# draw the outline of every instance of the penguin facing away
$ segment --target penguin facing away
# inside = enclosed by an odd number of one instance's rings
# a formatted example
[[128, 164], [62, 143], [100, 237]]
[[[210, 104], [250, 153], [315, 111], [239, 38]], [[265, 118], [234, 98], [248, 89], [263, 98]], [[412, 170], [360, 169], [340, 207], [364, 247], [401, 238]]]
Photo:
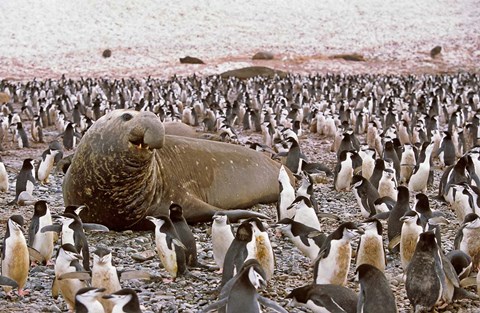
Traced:
[[376, 214], [375, 202], [380, 196], [376, 188], [364, 177], [360, 175], [354, 175], [351, 182], [352, 188], [351, 188], [354, 194], [363, 217], [367, 218]]
[[34, 164], [34, 160], [27, 157], [23, 162], [22, 168], [17, 176], [16, 181], [16, 192], [15, 199], [10, 203], [16, 203], [18, 199], [20, 194], [25, 190], [29, 195], [33, 195], [35, 185]]
[[[18, 285], [18, 295], [22, 297], [30, 292], [28, 290], [24, 290], [27, 280], [30, 266], [29, 253], [26, 241], [22, 231], [22, 228], [24, 224], [24, 218], [20, 215], [12, 215], [7, 222], [6, 232], [3, 241], [1, 260], [1, 274], [15, 281]], [[8, 287], [5, 287], [7, 291], [12, 290]]]
[[186, 262], [187, 266], [192, 267], [198, 266], [197, 255], [197, 250], [196, 241], [192, 231], [188, 225], [183, 215], [183, 210], [181, 206], [172, 202], [169, 209], [170, 215], [170, 219], [172, 222], [180, 240], [186, 248], [185, 253]]
[[361, 264], [356, 271], [360, 284], [360, 289], [357, 308], [357, 312], [369, 312], [376, 313], [374, 312], [397, 313], [398, 311], [394, 295], [386, 278], [383, 272], [376, 267], [370, 264]]

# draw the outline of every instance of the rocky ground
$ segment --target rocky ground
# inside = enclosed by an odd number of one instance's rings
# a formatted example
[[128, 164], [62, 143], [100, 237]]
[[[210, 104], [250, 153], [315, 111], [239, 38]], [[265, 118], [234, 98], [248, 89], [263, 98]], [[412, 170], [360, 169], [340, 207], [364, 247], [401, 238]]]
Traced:
[[[212, 270], [196, 269], [191, 272], [201, 279], [179, 278], [176, 282], [166, 283], [158, 281], [143, 281], [137, 280], [123, 281], [122, 286], [136, 289], [145, 312], [195, 312], [216, 299], [211, 293], [221, 281], [221, 276]], [[313, 278], [312, 270], [307, 259], [285, 238], [275, 238], [274, 220], [275, 210], [273, 205], [261, 205], [253, 208], [269, 215], [272, 219], [267, 222], [272, 226], [269, 231], [276, 258], [275, 274], [265, 290], [261, 291], [262, 295], [278, 302], [290, 312], [302, 312], [297, 308], [289, 307], [285, 296], [294, 288], [310, 283]], [[113, 252], [114, 263], [119, 270], [144, 270], [167, 279], [168, 277], [157, 256], [140, 263], [134, 255], [153, 252], [153, 233], [128, 231], [120, 232], [111, 231], [107, 233], [87, 233], [90, 250], [100, 246], [109, 247]], [[32, 293], [22, 299], [16, 296], [10, 298], [0, 292], [0, 311], [18, 312], [27, 310], [31, 312], [63, 312], [67, 310], [65, 303], [62, 298], [54, 300], [51, 295], [51, 285], [54, 274], [53, 266], [39, 266], [32, 269], [26, 286]], [[351, 221], [360, 222], [362, 218], [352, 192], [338, 193], [332, 189], [333, 177], [327, 177], [323, 182], [315, 185], [315, 194], [321, 211], [333, 213], [339, 216], [341, 221], [322, 219], [323, 230], [327, 233], [332, 232], [342, 221]], [[0, 195], [0, 234], [4, 234], [6, 221], [11, 214], [22, 214], [26, 219], [28, 225], [33, 212], [33, 207], [14, 207], [6, 204], [13, 199], [15, 178], [23, 159], [27, 157], [39, 158], [46, 144], [34, 144], [32, 148], [20, 150], [13, 147], [11, 143], [5, 143], [5, 150], [0, 152], [10, 174], [10, 192]], [[322, 162], [333, 169], [336, 155], [330, 150], [331, 141], [314, 134], [306, 134], [301, 140], [302, 149], [312, 161]], [[410, 312], [411, 308], [407, 299], [398, 255], [389, 254], [386, 275], [395, 294], [399, 312]], [[39, 199], [47, 199], [52, 212], [63, 212], [63, 203], [61, 189], [63, 174], [56, 171], [52, 176], [48, 185], [36, 187], [35, 196]], [[432, 199], [436, 192], [441, 171], [436, 170], [434, 187], [428, 190], [432, 207], [442, 211], [447, 215], [450, 222], [443, 230], [443, 247], [447, 252], [452, 249], [454, 236], [459, 224], [445, 204], [440, 203]], [[214, 266], [209, 224], [202, 224], [192, 227], [197, 240], [199, 262]], [[469, 300], [464, 300], [450, 305], [439, 312], [480, 312], [480, 303], [475, 303]], [[257, 134], [242, 133], [240, 137], [241, 141], [245, 141], [250, 137], [259, 139]], [[47, 142], [54, 139], [58, 134], [52, 129], [47, 131]], [[358, 283], [351, 281], [347, 286], [358, 291]], [[354, 267], [352, 265], [349, 276], [353, 278]]]

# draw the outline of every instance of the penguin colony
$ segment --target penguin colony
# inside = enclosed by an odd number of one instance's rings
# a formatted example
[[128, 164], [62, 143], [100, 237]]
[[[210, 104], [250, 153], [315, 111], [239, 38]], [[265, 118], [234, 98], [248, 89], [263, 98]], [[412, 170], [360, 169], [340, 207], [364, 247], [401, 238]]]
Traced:
[[[21, 82], [1, 81], [0, 88], [11, 99], [1, 105], [0, 147], [18, 150], [41, 144], [49, 146], [42, 154], [26, 157], [21, 168], [10, 168], [0, 161], [0, 189], [5, 195], [4, 207], [10, 214], [3, 231], [1, 284], [9, 298], [28, 296], [30, 261], [54, 267], [52, 297], [61, 296], [66, 308], [82, 312], [141, 312], [142, 304], [134, 290], [127, 288], [129, 282], [119, 282], [111, 251], [102, 246], [89, 250], [88, 244], [89, 230], [104, 230], [101, 226], [83, 224], [74, 208], [59, 209], [52, 217], [48, 199], [38, 199], [36, 192], [40, 185], [50, 188], [49, 177], [62, 174], [53, 171], [64, 154], [71, 154], [85, 131], [106, 112], [120, 108], [153, 111], [163, 121], [180, 121], [206, 132], [216, 132], [219, 140], [248, 145], [284, 163], [279, 175], [280, 192], [276, 210], [271, 210], [271, 221], [261, 221], [255, 218], [232, 226], [221, 212], [212, 221], [212, 259], [207, 261], [218, 271], [218, 297], [195, 308], [204, 311], [257, 312], [266, 307], [279, 312], [294, 311], [296, 306], [320, 312], [397, 312], [400, 300], [392, 291], [390, 280], [400, 276], [410, 307], [417, 313], [451, 306], [456, 301], [480, 303], [470, 281], [477, 281], [480, 261], [480, 149], [479, 76], [474, 74], [414, 76], [344, 75], [289, 76], [285, 78], [221, 79], [217, 77], [173, 77], [167, 81], [152, 79], [67, 79]], [[197, 257], [195, 238], [181, 216], [181, 207], [169, 216], [149, 217], [155, 230], [151, 244], [163, 266], [157, 270], [172, 280], [202, 279], [189, 274], [190, 269], [209, 270]], [[271, 243], [276, 229], [279, 244], [292, 246], [309, 269], [311, 279], [294, 283], [285, 292], [289, 302], [264, 296], [262, 289], [275, 279], [277, 246]], [[346, 193], [356, 198], [355, 214], [345, 214], [346, 210], [330, 211], [319, 203], [325, 200], [319, 190], [321, 180], [341, 196]], [[325, 163], [323, 156], [302, 151], [308, 138], [328, 139], [335, 162]], [[444, 229], [448, 223], [458, 225], [453, 245], [445, 243]], [[31, 208], [32, 215], [23, 217], [15, 213], [19, 205]], [[287, 168], [299, 179], [293, 187], [285, 177]], [[251, 142], [242, 142], [240, 134], [252, 136]], [[29, 221], [28, 236], [23, 233], [24, 221]], [[441, 176], [439, 184], [434, 184], [434, 175]], [[55, 232], [60, 233], [60, 240], [54, 243]], [[437, 195], [428, 197], [426, 192], [434, 190]]]

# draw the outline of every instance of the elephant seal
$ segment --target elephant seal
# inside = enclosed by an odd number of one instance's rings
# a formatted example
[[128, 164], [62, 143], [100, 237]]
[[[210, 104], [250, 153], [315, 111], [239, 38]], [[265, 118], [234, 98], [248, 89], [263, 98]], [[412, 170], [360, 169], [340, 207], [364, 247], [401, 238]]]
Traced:
[[259, 203], [272, 203], [278, 200], [279, 186], [277, 179], [281, 164], [270, 159], [261, 153], [245, 147], [220, 142], [170, 135], [166, 135], [164, 125], [156, 115], [150, 112], [141, 112], [130, 110], [116, 110], [107, 114], [95, 122], [86, 133], [79, 145], [64, 178], [63, 185], [63, 193], [65, 205], [83, 204], [89, 208], [81, 212], [81, 219], [86, 222], [103, 224], [113, 230], [134, 229], [148, 229], [151, 223], [144, 221], [146, 216], [154, 216], [167, 213], [171, 202], [181, 205], [187, 222], [199, 222], [210, 221], [215, 213], [220, 210], [230, 210], [225, 212], [230, 219], [235, 219], [262, 215], [258, 213], [241, 210]]

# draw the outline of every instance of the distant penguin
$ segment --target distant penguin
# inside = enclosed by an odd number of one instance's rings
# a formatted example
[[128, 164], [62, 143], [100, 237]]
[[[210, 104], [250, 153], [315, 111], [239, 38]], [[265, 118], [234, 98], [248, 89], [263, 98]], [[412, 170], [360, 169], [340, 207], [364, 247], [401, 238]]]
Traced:
[[294, 187], [291, 185], [290, 178], [283, 164], [280, 168], [278, 179], [279, 185], [279, 194], [277, 204], [277, 221], [286, 218], [291, 218], [295, 215], [295, 211], [292, 207], [288, 210], [291, 205], [294, 201], [296, 196]]
[[357, 312], [373, 312], [396, 313], [398, 312], [395, 300], [395, 297], [390, 287], [390, 285], [383, 272], [376, 267], [370, 264], [361, 264], [356, 270], [360, 284], [360, 289], [357, 308]]
[[461, 280], [469, 276], [472, 271], [472, 260], [470, 256], [466, 253], [464, 251], [458, 250], [453, 250], [446, 254], [447, 260], [448, 258], [454, 268], [459, 278], [459, 280]]
[[318, 254], [326, 239], [326, 237], [323, 233], [317, 234], [318, 230], [298, 222], [296, 222], [291, 219], [286, 218], [282, 220], [277, 223], [279, 229], [283, 235], [287, 236], [300, 251], [313, 262], [314, 262]]
[[358, 153], [359, 155], [362, 159], [362, 176], [369, 180], [373, 173], [375, 165], [375, 161], [376, 153], [374, 149], [368, 148], [368, 146], [365, 148], [361, 149]]
[[59, 249], [56, 257], [55, 266], [55, 277], [52, 286], [52, 296], [56, 299], [60, 293], [67, 304], [70, 311], [74, 311], [75, 301], [75, 296], [81, 288], [87, 287], [86, 282], [78, 279], [61, 279], [61, 276], [68, 273], [81, 272], [85, 271], [78, 260], [82, 260], [82, 256], [78, 254], [76, 248], [71, 244], [63, 244]]
[[27, 148], [30, 146], [27, 134], [24, 128], [23, 129], [23, 124], [20, 122], [19, 121], [16, 125], [16, 134], [18, 143], [18, 147], [21, 149], [23, 148]]
[[140, 307], [140, 303], [138, 297], [136, 293], [133, 289], [125, 288], [127, 289], [122, 289], [113, 293], [108, 295], [105, 295], [101, 298], [106, 299], [113, 304], [113, 308], [112, 312], [117, 313], [143, 313]]
[[2, 159], [0, 155], [0, 191], [3, 192], [8, 192], [9, 188], [9, 177]]
[[303, 172], [301, 182], [301, 184], [295, 192], [295, 197], [303, 196], [309, 199], [312, 204], [314, 211], [318, 213], [319, 211], [318, 207], [318, 203], [315, 197], [314, 192], [314, 180], [313, 176], [305, 172]]
[[59, 141], [55, 140], [51, 142], [50, 142], [48, 147], [51, 151], [52, 150], [58, 151], [54, 158], [54, 164], [58, 164], [58, 163], [63, 157], [62, 145], [61, 145]]
[[438, 158], [442, 167], [449, 166], [454, 164], [456, 159], [456, 150], [454, 144], [452, 140], [451, 133], [447, 131], [445, 131], [441, 141], [440, 146], [438, 152]]
[[253, 226], [250, 222], [244, 221], [238, 227], [236, 232], [235, 237], [226, 253], [223, 268], [221, 286], [225, 285], [235, 274], [239, 272], [244, 262], [248, 259], [255, 259], [255, 239], [253, 233]]
[[382, 223], [378, 219], [374, 218], [370, 218], [361, 223], [360, 226], [364, 232], [360, 237], [359, 243], [357, 248], [356, 259], [356, 268], [363, 264], [369, 264], [376, 267], [378, 269], [383, 272], [385, 271], [386, 262], [386, 258], [382, 235], [383, 231]]
[[415, 150], [414, 146], [413, 146], [409, 144], [405, 144], [403, 147], [400, 162], [400, 184], [408, 184], [413, 173], [413, 171], [416, 165], [416, 157]]
[[413, 256], [418, 239], [423, 230], [421, 223], [419, 214], [413, 210], [408, 210], [400, 220], [403, 224], [401, 229], [400, 252], [400, 258], [402, 267], [405, 274], [410, 261]]
[[343, 151], [340, 155], [335, 168], [334, 183], [334, 187], [336, 191], [341, 191], [345, 190], [349, 191], [352, 178], [354, 174], [354, 169], [353, 152], [349, 151]]
[[180, 239], [170, 218], [165, 215], [155, 217], [147, 216], [147, 219], [151, 221], [155, 226], [155, 243], [157, 252], [164, 267], [173, 279], [174, 280], [178, 277], [184, 275], [187, 271], [185, 253], [186, 248]]
[[48, 264], [52, 256], [54, 248], [54, 234], [51, 232], [41, 232], [42, 228], [49, 225], [52, 225], [52, 219], [50, 211], [47, 202], [43, 200], [38, 200], [34, 205], [34, 212], [31, 221], [29, 229], [28, 238], [28, 242], [29, 246], [33, 248], [39, 252], [43, 258], [44, 264]]
[[169, 210], [170, 214], [170, 219], [172, 222], [178, 235], [180, 240], [186, 248], [185, 253], [186, 262], [187, 266], [191, 267], [195, 267], [199, 265], [197, 259], [197, 249], [196, 242], [195, 238], [191, 229], [187, 223], [183, 215], [183, 210], [181, 206], [175, 203], [171, 203]]
[[397, 184], [394, 171], [388, 168], [384, 169], [384, 170], [378, 186], [378, 191], [379, 197], [383, 197], [387, 196], [393, 199], [393, 200], [397, 201], [397, 195], [398, 193], [397, 188]]
[[79, 289], [75, 296], [75, 313], [104, 313], [105, 311], [100, 301], [99, 300], [102, 296], [105, 289], [103, 288], [87, 287]]
[[[389, 213], [393, 208], [396, 204], [396, 201], [392, 199], [389, 197], [380, 197], [382, 198], [378, 198], [374, 203], [375, 209], [377, 213], [377, 214], [382, 213]], [[387, 216], [382, 219], [388, 219], [388, 215], [385, 215]]]
[[354, 175], [352, 179], [352, 190], [354, 194], [361, 213], [363, 217], [367, 218], [376, 214], [377, 213], [375, 207], [374, 203], [380, 196], [377, 190], [365, 177], [358, 175]]
[[475, 213], [470, 213], [465, 216], [464, 220], [455, 237], [454, 241], [454, 245], [455, 249], [461, 250], [470, 256], [472, 260], [473, 264], [473, 268], [478, 268], [480, 264], [480, 217]]
[[406, 272], [406, 278], [405, 285], [407, 296], [415, 312], [430, 311], [439, 303], [451, 303], [454, 295], [455, 287], [459, 288], [459, 283], [458, 278], [453, 267], [438, 246], [435, 235], [432, 231], [421, 233], [413, 256]]
[[330, 284], [310, 284], [305, 286], [293, 289], [286, 297], [288, 299], [292, 298], [292, 305], [307, 308], [315, 312], [356, 312], [358, 297], [354, 291], [346, 287]]
[[[7, 222], [6, 232], [3, 241], [1, 260], [1, 275], [13, 279], [18, 285], [18, 295], [23, 297], [25, 295], [30, 292], [24, 289], [27, 280], [30, 267], [29, 253], [26, 241], [22, 229], [24, 222], [22, 215], [11, 215]], [[5, 287], [8, 292], [10, 288]]]
[[379, 158], [375, 160], [375, 164], [373, 172], [370, 178], [370, 181], [373, 186], [378, 190], [379, 183], [381, 178], [382, 178], [383, 172], [385, 169], [385, 160]]
[[396, 179], [399, 179], [400, 171], [400, 161], [396, 152], [395, 149], [394, 145], [392, 141], [387, 141], [384, 146], [384, 149], [383, 158], [392, 160], [395, 171]]
[[263, 269], [256, 259], [251, 259], [244, 263], [238, 273], [224, 285], [220, 293], [218, 301], [204, 308], [202, 312], [210, 312], [214, 310], [218, 310], [218, 312], [240, 313], [245, 312], [259, 313], [262, 312], [260, 304], [270, 308], [277, 312], [286, 313], [288, 312], [275, 302], [260, 295], [257, 290], [258, 289], [266, 285], [266, 275]]
[[57, 150], [46, 149], [42, 154], [42, 158], [39, 164], [37, 172], [37, 178], [39, 182], [43, 185], [44, 184], [48, 184], [49, 180], [49, 176], [54, 166], [54, 164], [55, 156], [60, 152]]
[[[118, 274], [116, 268], [112, 264], [112, 254], [110, 250], [106, 248], [100, 247], [93, 251], [93, 262], [92, 271], [91, 278], [92, 276], [91, 285], [97, 288], [102, 288], [104, 292], [109, 293], [109, 294], [117, 291], [121, 289]], [[100, 301], [104, 307], [107, 312], [112, 312], [113, 305], [108, 301], [101, 299]]]
[[351, 261], [351, 240], [362, 234], [363, 232], [358, 226], [351, 222], [346, 222], [342, 224], [333, 232], [328, 236], [318, 256], [314, 269], [314, 283], [321, 284], [332, 284], [345, 286], [347, 282], [347, 276]]
[[408, 184], [408, 188], [413, 192], [419, 192], [426, 193], [428, 185], [428, 178], [430, 174], [431, 168], [431, 158], [434, 145], [433, 142], [430, 143], [427, 142], [423, 143], [419, 158], [414, 168]]
[[29, 195], [33, 195], [34, 188], [35, 184], [34, 161], [33, 159], [28, 158], [23, 161], [22, 168], [17, 176], [16, 181], [16, 196], [12, 203], [16, 203], [20, 194], [25, 190]]
[[[406, 212], [410, 210], [410, 206], [409, 202], [410, 198], [410, 194], [408, 188], [403, 186], [398, 186], [398, 196], [396, 204], [392, 209], [389, 216], [388, 220], [388, 224], [387, 231], [389, 242], [391, 243], [396, 237], [401, 235], [402, 221], [401, 223], [400, 219]], [[398, 248], [396, 248], [392, 251], [398, 251]]]
[[65, 129], [63, 135], [63, 145], [66, 150], [71, 150], [75, 148], [76, 147], [78, 134], [75, 131], [75, 124], [69, 121], [65, 127]]
[[467, 214], [471, 213], [480, 212], [480, 190], [476, 187], [464, 182], [464, 183], [455, 184], [451, 184], [450, 187], [449, 192], [445, 198], [450, 205], [451, 205], [451, 209], [455, 212], [457, 219], [462, 222]]
[[43, 132], [41, 119], [39, 115], [35, 115], [31, 125], [31, 131], [32, 139], [36, 142], [43, 143]]
[[231, 226], [228, 222], [228, 216], [221, 212], [217, 212], [213, 217], [212, 232], [212, 250], [214, 259], [221, 272], [223, 271], [223, 266], [226, 253], [231, 244], [234, 239], [234, 237]]

